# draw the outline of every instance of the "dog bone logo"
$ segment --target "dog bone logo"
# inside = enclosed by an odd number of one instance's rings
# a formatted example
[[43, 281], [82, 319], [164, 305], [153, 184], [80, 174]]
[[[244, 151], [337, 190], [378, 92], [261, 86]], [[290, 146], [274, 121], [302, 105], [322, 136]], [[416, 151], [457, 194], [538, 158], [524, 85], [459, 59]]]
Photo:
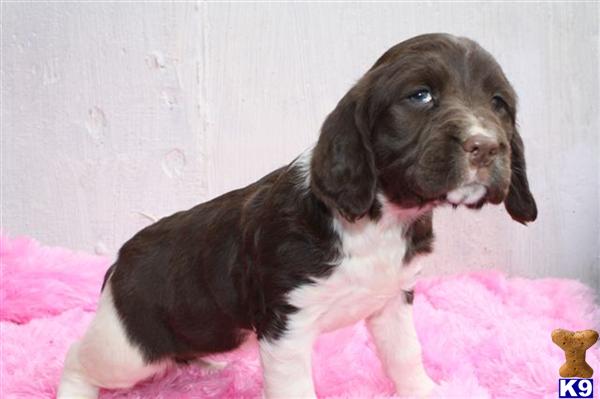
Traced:
[[599, 334], [593, 330], [587, 330], [574, 332], [562, 329], [557, 329], [552, 332], [552, 341], [561, 348], [565, 352], [566, 362], [560, 367], [559, 372], [560, 376], [564, 378], [591, 378], [593, 374], [593, 370], [590, 365], [586, 363], [585, 358], [586, 350], [592, 346], [598, 340]]

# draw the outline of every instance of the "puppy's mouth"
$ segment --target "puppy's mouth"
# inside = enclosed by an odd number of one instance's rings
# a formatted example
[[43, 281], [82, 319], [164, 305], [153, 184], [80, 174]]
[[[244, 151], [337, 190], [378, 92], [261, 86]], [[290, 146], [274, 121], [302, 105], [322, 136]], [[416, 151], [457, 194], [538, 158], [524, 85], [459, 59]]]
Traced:
[[502, 202], [505, 196], [505, 191], [498, 187], [488, 186], [479, 182], [472, 182], [460, 186], [448, 192], [440, 197], [439, 200], [441, 204], [449, 204], [456, 208], [461, 205], [465, 206], [472, 209], [479, 209], [486, 203], [498, 204]]
[[454, 207], [458, 207], [459, 205], [463, 205], [469, 208], [475, 209], [479, 209], [487, 202], [489, 190], [486, 186], [480, 183], [468, 183], [452, 190], [440, 197], [440, 201], [451, 205]]

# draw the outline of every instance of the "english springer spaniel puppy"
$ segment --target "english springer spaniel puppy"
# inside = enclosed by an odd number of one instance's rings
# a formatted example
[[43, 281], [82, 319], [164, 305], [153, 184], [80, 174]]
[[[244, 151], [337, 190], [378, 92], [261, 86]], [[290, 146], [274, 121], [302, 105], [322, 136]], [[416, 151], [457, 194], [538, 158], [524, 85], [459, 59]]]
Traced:
[[409, 39], [389, 49], [349, 91], [325, 120], [317, 144], [286, 166], [280, 168], [252, 184], [163, 219], [139, 232], [120, 249], [116, 263], [107, 271], [96, 315], [83, 338], [72, 346], [67, 355], [57, 397], [97, 397], [98, 388], [128, 388], [176, 363], [188, 363], [209, 355], [230, 351], [242, 344], [251, 333], [257, 335], [264, 378], [264, 395], [269, 398], [315, 397], [311, 371], [311, 349], [318, 335], [365, 319], [385, 370], [400, 395], [427, 395], [434, 385], [423, 368], [420, 348], [412, 317], [412, 289], [420, 268], [414, 257], [432, 251], [432, 210], [445, 204], [474, 208], [503, 202], [512, 219], [524, 224], [536, 219], [537, 210], [526, 177], [523, 143], [516, 126], [516, 94], [494, 58], [472, 40], [444, 34], [428, 34]]

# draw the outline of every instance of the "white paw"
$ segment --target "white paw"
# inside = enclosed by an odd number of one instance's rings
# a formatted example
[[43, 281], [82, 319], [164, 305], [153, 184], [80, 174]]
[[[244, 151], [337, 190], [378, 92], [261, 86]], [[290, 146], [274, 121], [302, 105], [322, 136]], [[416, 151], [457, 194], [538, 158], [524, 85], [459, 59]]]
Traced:
[[224, 361], [218, 361], [210, 359], [199, 359], [195, 361], [195, 364], [199, 366], [204, 370], [205, 370], [210, 374], [212, 374], [217, 373], [221, 371], [226, 367], [228, 363]]
[[423, 372], [418, 375], [407, 375], [400, 381], [396, 385], [397, 394], [401, 397], [412, 397], [425, 398], [430, 397], [437, 385], [429, 376]]

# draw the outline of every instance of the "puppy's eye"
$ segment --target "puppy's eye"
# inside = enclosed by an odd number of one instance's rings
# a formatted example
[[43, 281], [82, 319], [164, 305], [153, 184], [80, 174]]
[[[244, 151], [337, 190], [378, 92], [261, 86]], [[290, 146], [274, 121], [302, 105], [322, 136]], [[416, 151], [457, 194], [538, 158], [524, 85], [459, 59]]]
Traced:
[[508, 106], [504, 99], [500, 96], [497, 95], [492, 98], [492, 108], [497, 112], [508, 112]]
[[421, 104], [425, 104], [429, 103], [433, 101], [433, 98], [431, 92], [427, 89], [420, 89], [420, 90], [408, 96], [408, 99], [413, 102]]

